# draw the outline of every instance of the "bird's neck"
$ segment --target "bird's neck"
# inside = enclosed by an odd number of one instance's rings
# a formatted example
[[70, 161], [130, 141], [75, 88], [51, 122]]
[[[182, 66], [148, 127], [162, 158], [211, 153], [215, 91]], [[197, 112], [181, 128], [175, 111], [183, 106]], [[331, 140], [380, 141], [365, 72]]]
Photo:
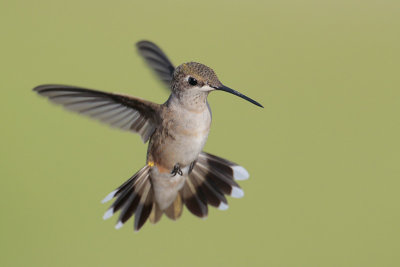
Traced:
[[202, 111], [207, 108], [207, 100], [208, 92], [195, 92], [197, 93], [189, 92], [172, 92], [167, 102], [170, 105], [178, 106], [187, 109], [187, 110], [197, 112]]

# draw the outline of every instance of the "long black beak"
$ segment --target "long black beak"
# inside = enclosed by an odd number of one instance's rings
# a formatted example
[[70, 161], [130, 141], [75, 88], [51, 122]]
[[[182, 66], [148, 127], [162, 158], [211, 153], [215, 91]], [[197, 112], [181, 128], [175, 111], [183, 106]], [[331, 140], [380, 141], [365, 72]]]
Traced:
[[232, 89], [226, 86], [223, 85], [218, 87], [213, 87], [214, 89], [224, 91], [233, 94], [242, 98], [260, 107], [264, 108], [261, 104], [254, 100], [244, 95], [239, 92]]

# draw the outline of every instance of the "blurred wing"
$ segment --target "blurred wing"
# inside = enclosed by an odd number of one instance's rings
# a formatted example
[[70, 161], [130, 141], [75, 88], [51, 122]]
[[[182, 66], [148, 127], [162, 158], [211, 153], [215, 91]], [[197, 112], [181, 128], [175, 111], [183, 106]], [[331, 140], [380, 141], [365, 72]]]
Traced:
[[146, 62], [150, 67], [156, 74], [164, 83], [169, 89], [173, 73], [175, 68], [171, 62], [162, 50], [158, 46], [153, 43], [149, 41], [141, 41], [136, 44], [139, 54], [144, 58]]
[[159, 105], [148, 101], [133, 97], [109, 93], [88, 89], [71, 86], [59, 85], [41, 85], [33, 89], [33, 90], [57, 104], [63, 105], [67, 109], [98, 119], [115, 127], [125, 130], [132, 131], [141, 135], [143, 142], [146, 142], [155, 130], [158, 120], [158, 115]]

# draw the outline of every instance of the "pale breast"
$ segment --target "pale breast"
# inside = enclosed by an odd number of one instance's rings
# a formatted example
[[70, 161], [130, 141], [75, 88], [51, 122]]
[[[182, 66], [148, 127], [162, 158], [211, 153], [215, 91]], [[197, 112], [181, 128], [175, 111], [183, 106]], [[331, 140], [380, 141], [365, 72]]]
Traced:
[[177, 158], [178, 162], [189, 164], [197, 159], [198, 154], [202, 151], [208, 136], [210, 128], [211, 120], [211, 115], [208, 109], [201, 112], [182, 111], [179, 117], [179, 120], [175, 120], [173, 125], [173, 129], [172, 131], [175, 138], [173, 143], [180, 152]]
[[189, 111], [185, 109], [174, 110], [166, 114], [161, 127], [159, 127], [151, 140], [149, 150], [151, 153], [150, 157], [167, 169], [172, 169], [174, 165], [178, 163], [183, 167], [188, 165], [197, 159], [198, 155], [202, 150], [208, 137], [211, 121], [211, 115], [209, 109], [206, 108], [198, 112]]

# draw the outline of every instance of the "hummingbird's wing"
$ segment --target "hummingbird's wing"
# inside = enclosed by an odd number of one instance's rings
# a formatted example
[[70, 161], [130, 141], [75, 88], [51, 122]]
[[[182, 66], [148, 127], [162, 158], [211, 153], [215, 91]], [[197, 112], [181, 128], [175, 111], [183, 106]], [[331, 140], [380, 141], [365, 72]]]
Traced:
[[169, 89], [173, 73], [175, 68], [164, 52], [155, 44], [149, 41], [141, 41], [136, 44], [139, 54], [144, 58], [146, 62], [150, 67]]
[[33, 89], [33, 90], [57, 104], [63, 105], [67, 109], [98, 119], [103, 122], [110, 124], [111, 126], [130, 131], [140, 134], [143, 142], [147, 141], [154, 131], [159, 120], [158, 113], [160, 105], [138, 98], [117, 94], [109, 93], [88, 89], [71, 86], [61, 85], [41, 85]]

